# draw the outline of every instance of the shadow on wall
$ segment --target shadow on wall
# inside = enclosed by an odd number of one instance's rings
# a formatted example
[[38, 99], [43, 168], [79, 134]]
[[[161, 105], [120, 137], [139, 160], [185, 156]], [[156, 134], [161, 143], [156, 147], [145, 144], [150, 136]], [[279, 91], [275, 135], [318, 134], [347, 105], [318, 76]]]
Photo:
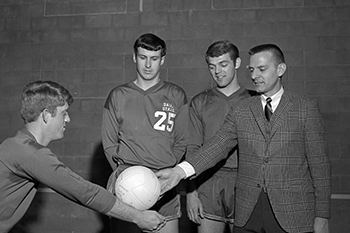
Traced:
[[[102, 147], [102, 142], [97, 142], [93, 152], [90, 166], [89, 171], [89, 180], [94, 183], [99, 185], [105, 188], [110, 174], [111, 174], [112, 170], [104, 154], [103, 145]], [[103, 226], [104, 227], [96, 232], [97, 233], [109, 233], [109, 217], [106, 217], [108, 216], [102, 214], [98, 214], [99, 219], [101, 222], [101, 226]]]

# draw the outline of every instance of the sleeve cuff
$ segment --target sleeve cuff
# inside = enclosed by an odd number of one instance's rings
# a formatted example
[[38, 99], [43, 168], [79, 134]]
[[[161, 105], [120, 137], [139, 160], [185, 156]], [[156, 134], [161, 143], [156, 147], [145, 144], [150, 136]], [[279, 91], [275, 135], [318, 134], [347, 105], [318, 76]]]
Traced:
[[191, 164], [186, 161], [184, 161], [180, 163], [177, 166], [179, 167], [185, 172], [186, 176], [185, 178], [187, 178], [195, 174], [195, 172], [194, 168]]

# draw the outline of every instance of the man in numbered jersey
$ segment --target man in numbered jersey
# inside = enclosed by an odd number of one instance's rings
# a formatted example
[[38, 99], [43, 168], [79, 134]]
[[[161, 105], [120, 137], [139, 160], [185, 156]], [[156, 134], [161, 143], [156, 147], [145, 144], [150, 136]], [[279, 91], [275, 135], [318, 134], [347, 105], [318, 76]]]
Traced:
[[[161, 66], [165, 63], [166, 45], [164, 41], [156, 35], [148, 33], [142, 35], [135, 41], [134, 46], [133, 60], [136, 65], [136, 79], [123, 85], [118, 86], [111, 90], [105, 103], [103, 111], [102, 138], [105, 155], [114, 171], [111, 176], [108, 183], [109, 189], [113, 191], [115, 180], [118, 175], [128, 167], [136, 165], [146, 166], [154, 171], [176, 165], [182, 158], [186, 150], [185, 133], [188, 114], [186, 105], [187, 101], [185, 91], [178, 86], [169, 82], [163, 81], [160, 77]], [[151, 209], [156, 210], [166, 217], [167, 222], [165, 226], [160, 232], [173, 233], [179, 233], [178, 222], [180, 215], [180, 198], [177, 190], [173, 189], [165, 194]], [[123, 232], [141, 232], [135, 224], [112, 220], [111, 229], [123, 229]]]
[[[191, 156], [212, 136], [213, 136], [223, 123], [226, 115], [230, 109], [235, 107], [239, 101], [250, 96], [255, 93], [239, 86], [237, 75], [237, 70], [240, 66], [241, 60], [239, 57], [239, 51], [235, 45], [228, 41], [217, 41], [209, 46], [205, 56], [210, 74], [216, 85], [212, 88], [205, 90], [194, 97], [191, 101], [189, 111], [190, 118], [189, 131], [189, 143], [186, 156]], [[199, 176], [195, 179], [188, 181], [187, 206], [187, 213], [190, 220], [198, 224], [198, 233], [225, 232], [225, 226], [232, 231], [234, 218], [234, 186], [237, 174], [237, 148], [235, 148], [227, 154], [227, 158], [219, 163], [214, 167]]]

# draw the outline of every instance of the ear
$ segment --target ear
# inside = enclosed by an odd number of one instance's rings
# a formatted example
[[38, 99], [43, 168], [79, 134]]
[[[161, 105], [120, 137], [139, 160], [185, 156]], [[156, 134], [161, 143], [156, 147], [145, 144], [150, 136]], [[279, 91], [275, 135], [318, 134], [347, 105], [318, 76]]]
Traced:
[[241, 63], [241, 59], [238, 57], [237, 56], [235, 63], [235, 69], [238, 69], [240, 67]]
[[45, 109], [41, 112], [41, 116], [44, 123], [46, 124], [51, 116], [51, 113], [46, 109]]
[[162, 56], [161, 59], [161, 63], [159, 64], [163, 65], [165, 61], [165, 56]]
[[277, 72], [279, 77], [283, 76], [283, 75], [285, 72], [287, 68], [285, 63], [280, 63], [277, 68]]
[[135, 64], [136, 62], [136, 55], [137, 54], [133, 53], [133, 60]]

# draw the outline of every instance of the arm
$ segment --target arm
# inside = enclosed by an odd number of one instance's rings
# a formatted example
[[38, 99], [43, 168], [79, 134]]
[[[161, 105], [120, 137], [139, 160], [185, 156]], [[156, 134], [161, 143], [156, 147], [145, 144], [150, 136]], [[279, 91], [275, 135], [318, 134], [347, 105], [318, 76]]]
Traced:
[[135, 223], [138, 227], [144, 230], [152, 231], [153, 230], [159, 230], [164, 226], [166, 222], [164, 217], [154, 211], [140, 211], [123, 203], [118, 199], [117, 199], [111, 210], [106, 214], [110, 216], [119, 219], [126, 221]]
[[307, 112], [305, 128], [305, 136], [306, 154], [315, 193], [315, 215], [316, 215], [314, 227], [316, 233], [329, 232], [324, 230], [328, 228], [328, 221], [330, 209], [330, 165], [328, 157], [326, 153], [326, 145], [324, 127], [322, 119], [316, 102], [310, 102], [307, 107]]
[[187, 192], [186, 197], [186, 202], [187, 214], [190, 220], [195, 223], [197, 224], [201, 224], [201, 219], [205, 218], [204, 217], [203, 212], [203, 207], [201, 202], [198, 196], [198, 192], [195, 190], [194, 190], [190, 192]]
[[179, 161], [180, 161], [183, 157], [186, 151], [186, 138], [187, 134], [188, 112], [188, 107], [187, 105], [183, 105], [180, 109], [175, 119], [174, 134], [174, 141], [173, 152], [178, 162]]
[[209, 140], [205, 142], [203, 146], [192, 156], [186, 159], [194, 168], [196, 175], [198, 175], [204, 171], [214, 166], [222, 160], [227, 158], [228, 152], [237, 145], [238, 141], [237, 142], [236, 117], [237, 113], [239, 110], [238, 108], [234, 109], [232, 108], [226, 117], [224, 122], [218, 131]]
[[117, 165], [113, 160], [113, 156], [116, 156], [116, 152], [119, 146], [119, 138], [118, 134], [119, 130], [119, 124], [117, 120], [117, 107], [113, 100], [114, 100], [113, 96], [113, 92], [111, 92], [108, 97], [105, 103], [103, 110], [102, 122], [101, 131], [102, 142], [105, 154], [106, 157], [109, 163], [113, 170], [115, 170], [117, 166]]
[[195, 174], [198, 175], [202, 172], [209, 168], [215, 166], [216, 163], [227, 157], [225, 155], [234, 147], [237, 145], [237, 135], [235, 123], [234, 119], [236, 114], [232, 109], [226, 118], [224, 123], [221, 128], [208, 142], [204, 144], [194, 156], [179, 164], [173, 168], [164, 169], [157, 172], [156, 175], [160, 179], [161, 185], [161, 194], [169, 190], [178, 184], [181, 179], [187, 178]]
[[[190, 102], [189, 113], [188, 138], [186, 158], [190, 157], [198, 151], [204, 140], [204, 127], [202, 122], [202, 118], [200, 112], [200, 107], [202, 106], [200, 103], [199, 97], [195, 98]], [[196, 179], [190, 179], [186, 181], [187, 192], [186, 197], [186, 204], [187, 214], [190, 220], [197, 224], [201, 224], [201, 218], [204, 218], [203, 213], [203, 207], [201, 202], [198, 196], [197, 188]]]
[[103, 188], [84, 179], [72, 171], [56, 158], [56, 157], [47, 147], [39, 150], [36, 154], [24, 157], [24, 161], [20, 163], [21, 168], [19, 170], [27, 174], [33, 179], [51, 188], [65, 197], [76, 203], [101, 213], [127, 221], [136, 223], [140, 228], [150, 230], [155, 229], [164, 225], [164, 217], [153, 211], [140, 211], [123, 203], [112, 194]]

